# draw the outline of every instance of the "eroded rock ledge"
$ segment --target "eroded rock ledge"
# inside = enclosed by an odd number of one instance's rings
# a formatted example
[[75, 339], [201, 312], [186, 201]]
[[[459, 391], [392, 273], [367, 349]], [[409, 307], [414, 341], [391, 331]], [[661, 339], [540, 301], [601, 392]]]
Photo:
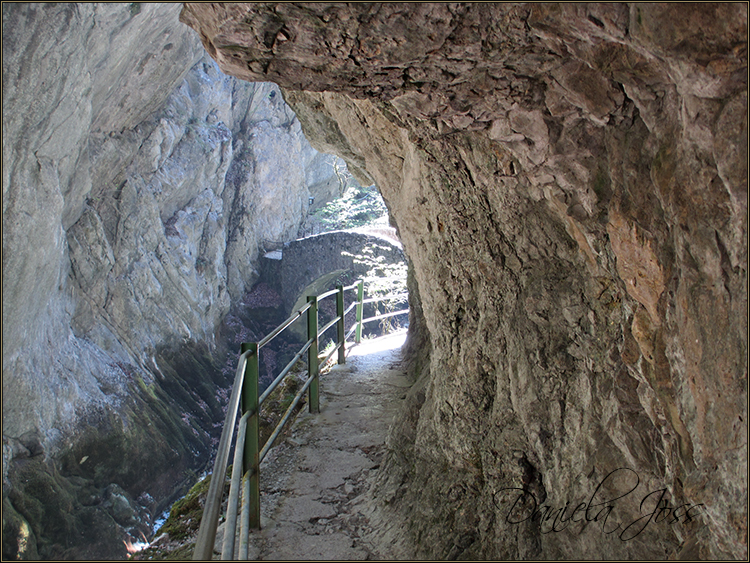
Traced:
[[[439, 558], [580, 558], [747, 557], [747, 4], [272, 4], [230, 5], [188, 3], [180, 18], [198, 31], [205, 47], [225, 72], [244, 79], [278, 82], [317, 149], [337, 152], [363, 180], [376, 180], [399, 229], [421, 302], [425, 345], [416, 350], [420, 376], [392, 433], [377, 492], [385, 505], [404, 518], [427, 556]], [[554, 509], [587, 501], [605, 477], [620, 467], [638, 473], [639, 488], [615, 502], [611, 520], [571, 524], [558, 533], [545, 533], [552, 523], [508, 516], [515, 498], [501, 489], [522, 486]], [[698, 505], [701, 516], [691, 522], [662, 517], [627, 542], [621, 532], [657, 501], [649, 492], [663, 489], [673, 505]], [[603, 488], [612, 500], [633, 486], [624, 476]]]

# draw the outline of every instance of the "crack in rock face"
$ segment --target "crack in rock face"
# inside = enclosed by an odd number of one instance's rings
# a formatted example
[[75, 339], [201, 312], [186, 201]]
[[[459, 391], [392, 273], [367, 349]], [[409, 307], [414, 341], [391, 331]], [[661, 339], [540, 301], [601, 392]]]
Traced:
[[[423, 556], [434, 558], [747, 558], [747, 6], [743, 4], [396, 4], [185, 4], [181, 15], [225, 73], [247, 80], [277, 82], [315, 148], [340, 155], [361, 183], [377, 181], [412, 265], [411, 366], [418, 378], [393, 426], [376, 493], [398, 532], [416, 539]], [[507, 492], [521, 489], [526, 496], [522, 501]], [[578, 513], [562, 512], [585, 503]], [[531, 512], [531, 493], [539, 506]]]

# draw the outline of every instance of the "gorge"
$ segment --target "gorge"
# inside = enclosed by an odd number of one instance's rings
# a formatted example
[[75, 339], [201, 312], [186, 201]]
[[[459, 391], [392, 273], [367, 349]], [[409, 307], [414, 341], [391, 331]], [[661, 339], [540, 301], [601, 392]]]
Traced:
[[[3, 4], [3, 557], [77, 558], [113, 556], [106, 544], [137, 530], [136, 507], [164, 501], [208, 459], [220, 409], [222, 322], [257, 280], [257, 257], [270, 243], [294, 239], [314, 192], [320, 201], [334, 196], [320, 162], [338, 154], [361, 185], [378, 184], [410, 263], [410, 320], [406, 356], [417, 379], [392, 427], [373, 494], [384, 510], [383, 527], [414, 540], [423, 557], [445, 559], [710, 559], [747, 557], [747, 4], [655, 4], [353, 3], [157, 4]], [[533, 496], [552, 518], [532, 518], [520, 504]], [[567, 502], [573, 512], [569, 526], [557, 525]]]
[[248, 330], [231, 326], [231, 315], [258, 281], [262, 252], [295, 237], [313, 198], [321, 205], [340, 190], [333, 168], [335, 157], [318, 153], [305, 140], [298, 121], [275, 85], [245, 83], [223, 75], [202, 48], [194, 33], [178, 21], [179, 4], [6, 4], [3, 9], [3, 556], [31, 558], [121, 558], [127, 555], [123, 542], [141, 540], [156, 517], [204, 471], [217, 439], [230, 379], [222, 372], [225, 356], [235, 357], [234, 335], [248, 337]]

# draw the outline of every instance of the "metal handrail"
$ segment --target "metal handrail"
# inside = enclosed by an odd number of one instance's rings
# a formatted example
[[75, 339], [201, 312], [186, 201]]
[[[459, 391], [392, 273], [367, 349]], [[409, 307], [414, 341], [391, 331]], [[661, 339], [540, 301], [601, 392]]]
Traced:
[[275, 440], [281, 432], [285, 424], [294, 412], [294, 410], [304, 394], [308, 389], [312, 382], [312, 378], [309, 378], [308, 380], [298, 392], [295, 396], [281, 420], [269, 438], [260, 452], [259, 456], [261, 461], [263, 460], [275, 441]]
[[[203, 521], [217, 523], [221, 506], [221, 497], [223, 492], [224, 480], [236, 415], [239, 408], [240, 396], [245, 369], [249, 353], [245, 352], [240, 356], [226, 415], [225, 422], [218, 448], [212, 477], [207, 495], [203, 513], [201, 526], [196, 541], [196, 547], [194, 551], [194, 559], [211, 559], [216, 533], [216, 525], [208, 526], [203, 526]], [[199, 550], [199, 546], [209, 546], [207, 555], [205, 547]]]
[[322, 294], [317, 296], [317, 300], [320, 301], [325, 298], [335, 294], [339, 291], [337, 287], [336, 289], [331, 290]]
[[268, 343], [300, 317], [311, 307], [311, 303], [302, 306], [287, 319], [258, 343], [258, 347], [259, 349]]
[[394, 295], [378, 296], [370, 298], [363, 300], [363, 304], [365, 304], [387, 300], [394, 300], [404, 298], [408, 298], [408, 293], [401, 293], [403, 294]]
[[359, 326], [358, 324], [354, 324], [350, 329], [348, 333], [346, 334], [345, 339], [346, 340], [348, 341], [353, 332], [355, 332]]
[[289, 372], [296, 363], [309, 348], [314, 340], [310, 339], [288, 364], [270, 385], [266, 389], [260, 397], [258, 401], [260, 406], [262, 404]]
[[[242, 344], [242, 351], [239, 360], [203, 513], [193, 555], [193, 560], [208, 560], [212, 558], [224, 487], [224, 479], [238, 412], [241, 406], [242, 414], [238, 428], [227, 509], [226, 523], [222, 553], [222, 559], [233, 559], [235, 555], [237, 516], [240, 493], [242, 497], [242, 511], [240, 517], [240, 530], [239, 559], [247, 559], [250, 527], [260, 528], [260, 512], [259, 467], [307, 391], [310, 412], [319, 412], [318, 385], [320, 367], [326, 364], [338, 350], [338, 364], [345, 363], [346, 341], [355, 332], [354, 344], [360, 343], [363, 323], [403, 313], [408, 310], [362, 319], [364, 303], [400, 298], [409, 295], [387, 296], [364, 300], [363, 280], [346, 287], [341, 286], [317, 296], [309, 296], [307, 302], [259, 342]], [[307, 317], [308, 340], [263, 393], [258, 397], [259, 350], [306, 313]], [[308, 355], [308, 379], [298, 392], [263, 447], [259, 449], [259, 413], [261, 405], [290, 372], [306, 351]], [[337, 316], [318, 331], [318, 301], [336, 294]], [[337, 343], [321, 363], [318, 355], [318, 337], [337, 324]], [[344, 291], [357, 289], [357, 299], [344, 310]], [[356, 321], [345, 335], [345, 316], [356, 306]]]
[[341, 317], [337, 316], [328, 323], [321, 329], [320, 329], [318, 334], [320, 336], [326, 332], [330, 328], [334, 325], [338, 323]]
[[[232, 476], [230, 486], [230, 490], [228, 499], [226, 527], [231, 530], [236, 529], [236, 522], [238, 509], [241, 472], [234, 469], [241, 467], [242, 462], [243, 448], [237, 447], [235, 451]], [[238, 444], [244, 444], [248, 420], [250, 413], [246, 412], [241, 418], [239, 424], [237, 440]], [[233, 554], [234, 550], [235, 534], [225, 534], [224, 539], [222, 554]]]
[[361, 322], [366, 323], [378, 320], [407, 313], [409, 312], [409, 309], [405, 309], [403, 310], [386, 313], [365, 319]]
[[353, 301], [348, 308], [344, 311], [344, 315], [347, 315], [358, 303], [357, 301]]

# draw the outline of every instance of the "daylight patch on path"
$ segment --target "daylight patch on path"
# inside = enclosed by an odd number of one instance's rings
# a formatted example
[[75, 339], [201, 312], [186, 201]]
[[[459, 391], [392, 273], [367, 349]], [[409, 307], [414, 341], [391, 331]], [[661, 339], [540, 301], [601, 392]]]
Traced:
[[321, 412], [315, 416], [305, 412], [298, 417], [285, 441], [274, 448], [261, 468], [261, 502], [262, 530], [251, 532], [249, 555], [250, 559], [329, 560], [391, 559], [397, 555], [391, 546], [378, 545], [369, 522], [373, 509], [368, 492], [384, 454], [387, 431], [410, 384], [401, 363], [401, 347], [406, 335], [402, 332], [362, 343], [349, 351], [346, 364], [334, 366], [328, 373], [321, 375]]

